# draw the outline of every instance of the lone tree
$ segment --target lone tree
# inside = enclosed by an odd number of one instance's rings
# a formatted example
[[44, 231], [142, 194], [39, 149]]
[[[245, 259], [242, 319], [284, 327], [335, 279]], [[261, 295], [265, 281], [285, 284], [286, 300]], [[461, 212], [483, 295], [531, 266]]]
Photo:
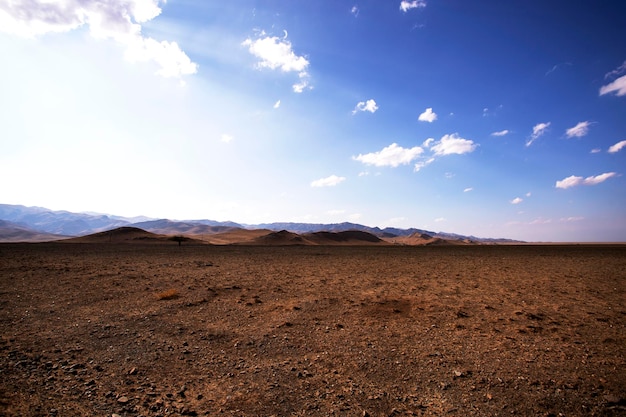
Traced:
[[178, 245], [181, 246], [182, 242], [187, 240], [189, 239], [183, 236], [174, 236], [169, 239], [176, 242], [178, 242]]

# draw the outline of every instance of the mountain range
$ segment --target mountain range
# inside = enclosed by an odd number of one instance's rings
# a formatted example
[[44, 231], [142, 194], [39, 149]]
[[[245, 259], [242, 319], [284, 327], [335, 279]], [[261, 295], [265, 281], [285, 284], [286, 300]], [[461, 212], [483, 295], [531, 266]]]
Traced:
[[432, 238], [479, 243], [510, 243], [515, 241], [505, 239], [481, 238], [471, 236], [465, 236], [452, 233], [436, 232], [413, 228], [408, 229], [371, 227], [348, 222], [332, 224], [292, 223], [277, 222], [253, 225], [236, 223], [231, 221], [221, 222], [207, 219], [187, 220], [154, 219], [145, 217], [135, 217], [131, 218], [106, 214], [92, 213], [75, 213], [67, 211], [56, 211], [39, 207], [29, 207], [18, 205], [0, 204], [0, 242], [37, 241], [58, 240], [70, 237], [78, 237], [123, 227], [136, 227], [152, 233], [167, 235], [180, 235], [197, 236], [216, 235], [239, 230], [265, 230], [269, 232], [286, 231], [297, 234], [308, 234], [322, 232], [331, 232], [335, 233], [351, 231], [365, 232], [380, 238], [397, 239], [412, 237]]

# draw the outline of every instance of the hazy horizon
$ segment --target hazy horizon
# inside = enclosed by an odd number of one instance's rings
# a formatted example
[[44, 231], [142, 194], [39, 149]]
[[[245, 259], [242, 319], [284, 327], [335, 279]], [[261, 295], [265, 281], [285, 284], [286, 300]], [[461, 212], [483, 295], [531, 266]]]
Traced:
[[581, 2], [532, 0], [514, 4], [499, 1], [427, 0], [280, 2], [262, 3], [252, 0], [226, 3], [189, 0], [69, 1], [17, 1], [0, 6], [0, 48], [7, 58], [0, 68], [0, 143], [0, 175], [8, 180], [0, 184], [0, 194], [8, 203], [75, 212], [98, 212], [127, 217], [228, 220], [243, 224], [282, 222], [317, 223], [355, 223], [376, 227], [414, 228], [477, 236], [540, 242], [626, 242], [626, 54], [624, 50], [626, 6], [618, 0]]

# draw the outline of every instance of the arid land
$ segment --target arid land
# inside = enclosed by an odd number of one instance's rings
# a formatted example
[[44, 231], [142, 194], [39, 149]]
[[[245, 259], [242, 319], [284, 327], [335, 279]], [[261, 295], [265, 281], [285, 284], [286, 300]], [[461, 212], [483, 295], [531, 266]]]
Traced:
[[70, 243], [0, 244], [0, 416], [166, 416], [170, 415], [279, 416], [392, 416], [413, 415], [436, 416], [619, 416], [626, 415], [626, 245], [314, 246], [240, 246], [166, 242], [160, 244]]

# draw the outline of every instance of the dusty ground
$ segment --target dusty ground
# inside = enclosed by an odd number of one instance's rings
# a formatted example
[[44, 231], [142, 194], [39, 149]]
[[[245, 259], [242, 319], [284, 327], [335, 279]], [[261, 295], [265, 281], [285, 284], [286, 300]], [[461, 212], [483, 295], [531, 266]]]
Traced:
[[0, 416], [130, 416], [205, 415], [266, 416], [312, 415], [379, 416], [424, 415], [485, 416], [508, 415], [543, 416], [626, 416], [626, 246], [281, 247], [71, 244], [0, 244]]

